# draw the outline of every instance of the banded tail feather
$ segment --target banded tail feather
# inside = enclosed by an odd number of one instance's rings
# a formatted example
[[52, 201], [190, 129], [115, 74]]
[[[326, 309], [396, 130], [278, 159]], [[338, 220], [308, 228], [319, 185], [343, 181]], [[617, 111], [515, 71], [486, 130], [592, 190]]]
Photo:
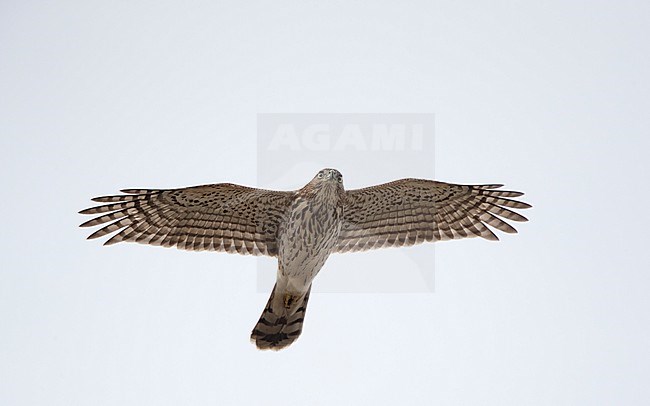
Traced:
[[277, 283], [273, 290], [265, 308], [258, 322], [252, 332], [251, 339], [260, 350], [279, 350], [285, 348], [293, 343], [301, 335], [305, 315], [311, 289], [311, 284], [306, 293], [301, 296], [297, 296], [280, 292], [275, 292], [278, 290]]

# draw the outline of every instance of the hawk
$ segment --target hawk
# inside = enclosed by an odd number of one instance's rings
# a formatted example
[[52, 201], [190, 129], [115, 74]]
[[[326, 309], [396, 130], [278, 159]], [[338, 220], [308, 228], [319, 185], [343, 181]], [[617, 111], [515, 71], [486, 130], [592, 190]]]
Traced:
[[80, 214], [99, 215], [80, 226], [89, 227], [110, 223], [87, 237], [91, 239], [113, 234], [103, 245], [109, 245], [125, 241], [198, 251], [205, 250], [276, 257], [278, 261], [277, 280], [262, 314], [251, 335], [251, 339], [259, 349], [279, 350], [292, 344], [301, 334], [312, 282], [331, 254], [394, 247], [410, 246], [421, 243], [475, 237], [499, 240], [490, 227], [506, 233], [516, 233], [515, 229], [502, 219], [520, 222], [528, 220], [511, 209], [529, 209], [529, 204], [510, 199], [524, 195], [520, 192], [501, 190], [501, 184], [465, 185], [420, 179], [404, 179], [356, 190], [344, 190], [342, 173], [334, 169], [323, 169], [304, 187], [296, 191], [272, 191], [224, 183], [173, 189], [124, 189], [120, 195], [97, 197], [93, 201], [106, 204], [82, 210]]

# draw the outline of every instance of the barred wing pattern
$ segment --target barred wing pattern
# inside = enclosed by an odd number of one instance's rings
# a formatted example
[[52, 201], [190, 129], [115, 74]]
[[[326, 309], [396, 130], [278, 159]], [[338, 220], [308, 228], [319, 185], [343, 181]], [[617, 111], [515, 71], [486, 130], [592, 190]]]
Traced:
[[108, 204], [81, 210], [80, 214], [101, 215], [80, 225], [89, 227], [112, 222], [90, 235], [89, 239], [98, 238], [116, 232], [104, 245], [125, 241], [191, 250], [209, 250], [243, 254], [277, 256], [277, 228], [285, 217], [289, 204], [295, 192], [271, 191], [224, 183], [176, 189], [125, 189], [121, 195], [94, 198], [93, 201]]
[[517, 222], [528, 221], [525, 217], [509, 209], [527, 209], [531, 205], [508, 198], [523, 196], [521, 192], [497, 190], [504, 185], [460, 185], [420, 179], [404, 179], [363, 189], [347, 191], [344, 209], [344, 220], [336, 252], [352, 252], [387, 247], [408, 246], [424, 242], [475, 237], [477, 236], [490, 240], [499, 240], [489, 226], [507, 233], [516, 233], [516, 229], [498, 217]]

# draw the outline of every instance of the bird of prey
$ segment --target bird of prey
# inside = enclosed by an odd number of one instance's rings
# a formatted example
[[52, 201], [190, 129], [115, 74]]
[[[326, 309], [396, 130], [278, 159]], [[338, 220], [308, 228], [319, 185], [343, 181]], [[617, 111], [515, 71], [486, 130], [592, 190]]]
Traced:
[[190, 250], [206, 250], [277, 257], [278, 265], [276, 284], [258, 322], [252, 332], [251, 339], [259, 349], [279, 350], [290, 345], [300, 336], [313, 280], [331, 254], [391, 247], [409, 246], [426, 242], [474, 237], [499, 240], [490, 227], [506, 233], [516, 233], [515, 229], [502, 219], [520, 222], [528, 220], [511, 209], [525, 209], [532, 206], [510, 198], [522, 196], [521, 192], [500, 190], [500, 184], [472, 185], [454, 184], [422, 179], [404, 179], [356, 190], [344, 190], [342, 174], [336, 169], [323, 169], [301, 189], [294, 191], [272, 191], [225, 183], [174, 189], [124, 189], [121, 195], [98, 197], [92, 201], [106, 204], [82, 210], [80, 214], [99, 215], [80, 226], [87, 227], [110, 223], [87, 237], [92, 239], [115, 233], [104, 244], [109, 245], [124, 241]]

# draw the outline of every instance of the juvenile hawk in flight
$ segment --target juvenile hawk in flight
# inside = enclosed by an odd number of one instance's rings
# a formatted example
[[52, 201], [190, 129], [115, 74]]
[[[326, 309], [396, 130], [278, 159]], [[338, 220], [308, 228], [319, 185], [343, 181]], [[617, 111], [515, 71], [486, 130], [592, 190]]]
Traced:
[[272, 191], [224, 183], [176, 189], [125, 189], [121, 195], [98, 197], [92, 201], [107, 204], [82, 210], [81, 214], [100, 215], [80, 225], [85, 228], [111, 222], [87, 237], [91, 239], [114, 233], [105, 246], [125, 241], [191, 250], [207, 250], [278, 257], [277, 281], [266, 306], [250, 337], [258, 348], [278, 350], [287, 347], [297, 339], [301, 333], [312, 282], [330, 254], [393, 247], [409, 246], [426, 242], [474, 237], [499, 240], [488, 226], [507, 233], [516, 233], [515, 229], [502, 219], [520, 222], [528, 220], [510, 209], [525, 209], [532, 206], [509, 198], [522, 196], [521, 192], [499, 190], [502, 185], [464, 185], [417, 179], [404, 179], [357, 190], [345, 190], [341, 173], [334, 169], [322, 169], [307, 185], [296, 191]]

